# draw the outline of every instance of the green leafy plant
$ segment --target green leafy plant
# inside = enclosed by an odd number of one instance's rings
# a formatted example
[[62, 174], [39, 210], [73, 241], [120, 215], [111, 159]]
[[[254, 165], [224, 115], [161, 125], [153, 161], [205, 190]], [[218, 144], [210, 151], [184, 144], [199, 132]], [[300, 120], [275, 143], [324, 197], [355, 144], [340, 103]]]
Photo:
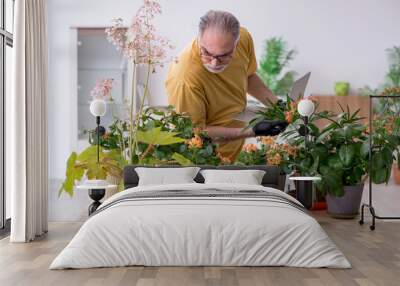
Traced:
[[370, 141], [370, 137], [364, 144], [364, 148], [365, 152], [369, 151], [369, 147], [371, 143], [372, 161], [372, 168], [370, 172], [372, 180], [375, 184], [385, 183], [387, 184], [390, 178], [392, 166], [396, 159], [400, 169], [399, 154], [400, 156], [400, 88], [387, 88], [382, 95], [388, 95], [399, 96], [395, 98], [378, 98], [380, 108], [372, 121], [371, 142]]
[[[305, 144], [305, 137], [299, 134], [298, 130], [291, 130], [282, 135], [288, 140], [290, 145], [297, 146], [297, 151], [295, 156], [290, 157], [287, 164], [288, 170], [292, 170], [302, 176], [318, 176], [322, 179], [318, 185], [319, 189], [323, 192], [328, 192], [335, 196], [343, 196], [343, 186], [350, 186], [362, 183], [368, 171], [368, 157], [366, 157], [363, 148], [363, 143], [367, 138], [365, 132], [366, 127], [360, 122], [361, 118], [357, 116], [359, 111], [351, 113], [348, 107], [345, 111], [340, 105], [342, 112], [338, 116], [328, 112], [322, 112], [315, 114], [310, 118], [309, 131], [307, 146]], [[312, 122], [321, 118], [331, 121], [326, 127], [320, 129]]]
[[[100, 127], [100, 134], [103, 134], [100, 136], [99, 145], [106, 150], [119, 150], [122, 157], [126, 157], [124, 151], [128, 146], [128, 137], [123, 135], [129, 131], [128, 123], [119, 119], [115, 117], [114, 118], [113, 122], [109, 125], [107, 129]], [[91, 145], [97, 145], [97, 128], [95, 129], [84, 132], [89, 134], [88, 140]]]
[[365, 156], [365, 152], [363, 145], [367, 138], [365, 132], [366, 126], [361, 123], [362, 118], [358, 117], [359, 110], [351, 114], [348, 106], [346, 111], [340, 106], [343, 112], [338, 115], [336, 119], [329, 117], [325, 117], [332, 122], [322, 130], [315, 139], [315, 147], [311, 152], [312, 156], [318, 163], [318, 172], [321, 176], [322, 180], [318, 184], [319, 189], [324, 192], [328, 192], [334, 196], [344, 196], [343, 186], [354, 186], [362, 183], [368, 173], [368, 157]]
[[[375, 118], [373, 122], [373, 133], [371, 137], [372, 162], [372, 166], [370, 173], [373, 182], [377, 184], [385, 183], [387, 184], [390, 178], [393, 163], [396, 158], [395, 154], [399, 155], [400, 137], [394, 134], [389, 130], [389, 126], [395, 124], [398, 128], [400, 125], [399, 119], [394, 122], [390, 122], [387, 118]], [[364, 144], [364, 151], [366, 156], [368, 156], [370, 142], [368, 138]]]
[[[171, 105], [165, 110], [161, 110], [153, 108], [149, 108], [145, 110], [140, 118], [138, 129], [138, 134], [142, 134], [138, 138], [138, 157], [141, 164], [157, 165], [166, 164], [197, 165], [216, 165], [221, 164], [223, 158], [217, 153], [217, 145], [213, 143], [207, 133], [194, 126], [190, 117], [186, 114], [180, 114], [175, 111]], [[163, 144], [155, 144], [151, 140], [162, 135], [169, 139]], [[148, 132], [146, 141], [144, 139], [144, 132]]]
[[293, 159], [297, 153], [297, 148], [286, 143], [278, 143], [275, 136], [263, 136], [258, 138], [259, 145], [253, 144], [245, 144], [242, 151], [239, 155], [235, 164], [238, 165], [264, 165], [277, 166], [281, 169], [282, 173], [291, 173], [290, 164]]
[[274, 37], [266, 40], [265, 43], [265, 50], [263, 55], [260, 61], [260, 66], [257, 73], [263, 81], [274, 94], [279, 95], [287, 95], [289, 92], [294, 81], [295, 72], [290, 70], [285, 72], [284, 71], [288, 66], [293, 59], [297, 52], [293, 49], [288, 49], [287, 44], [282, 38], [278, 38]]
[[376, 95], [381, 94], [385, 88], [400, 87], [400, 46], [393, 46], [392, 48], [386, 49], [387, 56], [388, 62], [388, 70], [385, 75], [384, 82], [374, 89], [367, 85], [360, 89], [359, 88], [359, 93], [363, 95]]
[[400, 85], [400, 46], [395, 46], [392, 48], [387, 49], [387, 52], [389, 64], [389, 69], [386, 75], [386, 82], [388, 86], [384, 86], [387, 87], [399, 87]]
[[90, 179], [106, 179], [108, 174], [118, 179], [122, 179], [122, 169], [125, 164], [125, 161], [118, 150], [107, 150], [102, 147], [99, 148], [99, 162], [97, 162], [97, 146], [93, 145], [88, 147], [79, 154], [72, 152], [67, 161], [66, 172], [66, 177], [59, 190], [59, 196], [63, 192], [67, 193], [72, 197], [74, 193], [73, 189], [76, 183], [81, 180], [84, 176]]

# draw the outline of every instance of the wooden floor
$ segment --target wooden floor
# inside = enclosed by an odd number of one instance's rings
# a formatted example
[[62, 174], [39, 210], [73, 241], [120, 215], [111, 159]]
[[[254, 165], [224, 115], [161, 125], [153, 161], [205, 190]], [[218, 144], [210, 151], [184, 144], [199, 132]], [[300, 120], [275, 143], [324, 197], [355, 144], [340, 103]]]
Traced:
[[369, 230], [368, 224], [361, 226], [354, 220], [334, 220], [321, 213], [314, 213], [317, 219], [332, 239], [344, 253], [352, 264], [353, 268], [348, 270], [332, 269], [311, 269], [280, 267], [137, 267], [109, 268], [82, 270], [48, 270], [48, 266], [55, 257], [59, 253], [80, 227], [81, 223], [51, 223], [49, 233], [43, 237], [31, 243], [25, 244], [10, 244], [7, 238], [0, 241], [0, 286], [35, 285], [66, 285], [70, 286], [81, 285], [135, 285], [139, 286], [162, 285], [172, 286], [187, 285], [225, 285], [229, 286], [240, 285], [252, 286], [271, 285], [371, 285], [400, 285], [400, 222], [378, 222], [377, 229], [373, 232]]

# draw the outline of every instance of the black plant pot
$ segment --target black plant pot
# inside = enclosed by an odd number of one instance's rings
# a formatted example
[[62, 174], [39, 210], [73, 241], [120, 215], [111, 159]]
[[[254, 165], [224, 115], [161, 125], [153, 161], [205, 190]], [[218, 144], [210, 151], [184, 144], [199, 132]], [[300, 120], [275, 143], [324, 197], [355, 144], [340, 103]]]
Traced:
[[107, 189], [90, 189], [88, 190], [89, 196], [94, 202], [89, 206], [88, 210], [89, 216], [94, 212], [96, 211], [96, 210], [101, 204], [99, 201], [104, 197], [106, 190]]
[[313, 202], [313, 183], [310, 179], [309, 181], [305, 180], [305, 181], [300, 180], [295, 182], [297, 197], [298, 201], [299, 201], [303, 204], [305, 208], [310, 209], [311, 209]]
[[335, 218], [341, 218], [350, 219], [354, 218], [358, 215], [360, 207], [364, 185], [365, 184], [361, 184], [356, 186], [344, 186], [343, 188], [344, 192], [344, 196], [340, 197], [336, 197], [329, 194], [329, 192], [326, 196], [327, 206], [327, 211], [329, 215]]

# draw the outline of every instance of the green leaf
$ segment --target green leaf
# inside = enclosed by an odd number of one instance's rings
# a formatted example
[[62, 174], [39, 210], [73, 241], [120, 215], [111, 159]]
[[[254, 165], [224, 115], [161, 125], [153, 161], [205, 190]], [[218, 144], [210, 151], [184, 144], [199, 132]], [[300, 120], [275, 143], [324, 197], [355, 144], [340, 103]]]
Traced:
[[339, 150], [339, 156], [341, 160], [345, 166], [349, 166], [353, 160], [355, 151], [354, 150], [354, 146], [352, 145], [342, 145]]
[[88, 179], [106, 179], [107, 175], [107, 173], [102, 167], [100, 164], [95, 163], [93, 164], [89, 164], [89, 166], [86, 172], [86, 177], [87, 175]]
[[172, 144], [185, 142], [186, 140], [182, 138], [176, 137], [175, 137], [178, 133], [174, 132], [164, 131], [161, 130], [161, 127], [157, 127], [146, 131], [137, 131], [136, 135], [139, 142], [142, 142], [147, 144], [156, 145], [168, 145]]
[[369, 154], [369, 147], [370, 149], [369, 139], [367, 139], [367, 140], [363, 142], [361, 148], [360, 152], [363, 157], [368, 158]]
[[387, 182], [389, 178], [388, 177], [388, 173], [387, 168], [378, 168], [374, 167], [371, 176], [371, 180], [372, 178], [373, 183], [377, 184], [381, 184]]
[[[81, 161], [79, 162], [96, 159], [97, 161], [97, 146], [95, 145], [93, 145], [88, 147], [83, 151], [81, 152], [77, 158], [77, 161]], [[99, 156], [102, 157], [102, 153], [103, 149], [100, 145], [99, 147]]]
[[330, 167], [336, 170], [341, 170], [343, 168], [343, 164], [341, 160], [337, 154], [336, 154], [329, 156], [328, 161], [329, 168]]
[[188, 159], [184, 156], [178, 153], [174, 153], [172, 156], [172, 160], [173, 159], [179, 163], [179, 164], [183, 166], [187, 166], [194, 165], [193, 162]]
[[77, 158], [78, 157], [76, 152], [72, 152], [67, 161], [66, 168], [66, 178], [64, 182], [62, 184], [59, 190], [59, 196], [63, 190], [67, 192], [72, 198], [73, 195], [73, 190], [75, 179], [75, 177], [80, 174], [75, 174], [75, 168], [74, 168]]
[[387, 147], [384, 147], [381, 152], [382, 159], [385, 163], [387, 165], [392, 165], [393, 161], [393, 150]]
[[336, 196], [342, 196], [343, 194], [342, 176], [341, 172], [336, 171], [326, 166], [321, 166], [321, 170], [322, 176], [321, 175], [322, 180], [320, 186], [320, 187], [324, 192], [328, 192], [333, 195]]

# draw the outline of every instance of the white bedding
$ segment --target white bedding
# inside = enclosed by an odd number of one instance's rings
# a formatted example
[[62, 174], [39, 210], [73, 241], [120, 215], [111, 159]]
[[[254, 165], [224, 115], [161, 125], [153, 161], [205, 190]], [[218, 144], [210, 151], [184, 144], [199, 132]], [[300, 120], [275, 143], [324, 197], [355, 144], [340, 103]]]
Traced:
[[114, 195], [105, 201], [100, 207], [104, 209], [87, 220], [72, 240], [51, 264], [50, 269], [104, 267], [135, 265], [156, 266], [267, 266], [317, 267], [350, 268], [350, 264], [313, 217], [290, 205], [260, 199], [232, 198], [159, 198], [125, 201], [112, 205], [113, 201], [132, 192], [175, 190], [203, 190], [207, 189], [230, 190], [263, 190], [296, 202], [292, 197], [278, 190], [261, 186], [230, 184], [192, 184], [135, 187]]

